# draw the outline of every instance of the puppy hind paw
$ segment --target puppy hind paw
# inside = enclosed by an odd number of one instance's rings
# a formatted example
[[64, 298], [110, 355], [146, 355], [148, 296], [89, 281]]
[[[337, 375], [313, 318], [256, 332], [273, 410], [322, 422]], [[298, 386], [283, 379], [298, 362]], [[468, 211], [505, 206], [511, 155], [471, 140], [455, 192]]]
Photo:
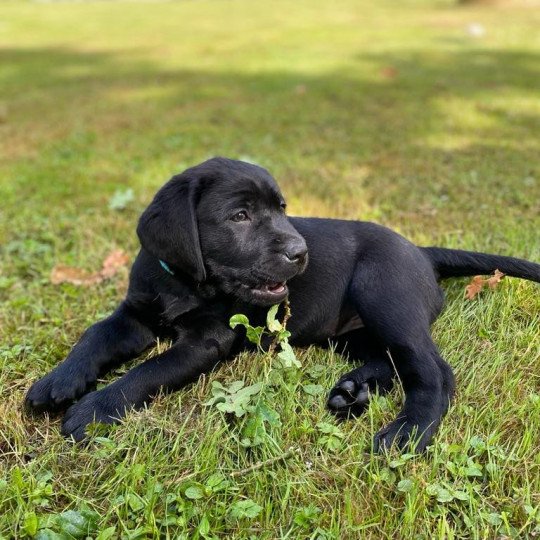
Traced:
[[365, 382], [358, 384], [354, 381], [350, 379], [344, 379], [336, 384], [329, 394], [328, 403], [328, 407], [336, 416], [345, 418], [350, 416], [354, 417], [360, 415], [365, 409], [369, 402], [369, 384]]
[[370, 400], [371, 394], [376, 391], [383, 394], [388, 392], [392, 387], [393, 383], [392, 374], [392, 370], [383, 362], [372, 362], [353, 370], [343, 376], [336, 384], [330, 392], [328, 400], [328, 407], [337, 417], [353, 417], [358, 416], [364, 412]]
[[400, 451], [405, 451], [413, 453], [421, 453], [425, 452], [436, 430], [434, 424], [423, 425], [417, 424], [405, 418], [397, 419], [381, 429], [374, 437], [373, 448], [375, 452], [382, 453], [388, 451], [392, 448], [396, 448]]

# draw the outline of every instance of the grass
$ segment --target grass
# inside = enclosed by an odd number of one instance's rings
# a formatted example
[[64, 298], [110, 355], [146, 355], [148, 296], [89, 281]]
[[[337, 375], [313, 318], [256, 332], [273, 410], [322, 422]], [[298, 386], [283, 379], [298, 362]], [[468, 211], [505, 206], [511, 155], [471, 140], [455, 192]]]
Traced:
[[[268, 358], [244, 355], [184, 391], [163, 398], [85, 446], [72, 446], [60, 437], [58, 417], [28, 418], [21, 407], [26, 388], [62, 359], [85, 327], [112, 311], [125, 289], [125, 275], [90, 289], [49, 283], [49, 272], [58, 262], [96, 270], [110, 249], [121, 247], [134, 256], [138, 246], [134, 230], [136, 219], [155, 191], [173, 173], [215, 154], [250, 159], [268, 167], [280, 182], [292, 213], [375, 220], [399, 230], [418, 243], [486, 250], [540, 260], [540, 205], [538, 63], [540, 13], [524, 2], [505, 7], [456, 7], [453, 2], [340, 0], [333, 2], [264, 2], [204, 0], [179, 2], [3, 3], [0, 20], [0, 196], [2, 201], [0, 229], [0, 538], [84, 538], [405, 538], [531, 538], [540, 533], [540, 302], [537, 285], [510, 279], [471, 302], [463, 301], [463, 279], [447, 283], [448, 307], [434, 327], [435, 339], [457, 373], [458, 397], [426, 457], [370, 455], [373, 433], [398, 410], [401, 397], [397, 390], [387, 398], [376, 398], [365, 417], [338, 426], [324, 408], [324, 393], [348, 365], [329, 350], [298, 351], [303, 367], [271, 387], [268, 382], [253, 403], [272, 403], [280, 421], [265, 422], [258, 446], [242, 445], [251, 414], [233, 419], [207, 403], [213, 382], [254, 384], [268, 380]], [[108, 208], [114, 192], [130, 188], [135, 196], [123, 211]], [[486, 34], [476, 38], [466, 31], [473, 22], [483, 25]]]

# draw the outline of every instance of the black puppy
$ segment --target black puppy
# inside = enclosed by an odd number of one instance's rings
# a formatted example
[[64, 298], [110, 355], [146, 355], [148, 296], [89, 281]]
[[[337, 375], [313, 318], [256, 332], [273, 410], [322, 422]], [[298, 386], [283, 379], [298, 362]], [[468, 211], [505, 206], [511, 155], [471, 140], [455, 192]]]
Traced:
[[[250, 345], [241, 329], [231, 330], [228, 321], [233, 314], [244, 313], [255, 323], [263, 323], [268, 307], [289, 298], [293, 316], [290, 321], [291, 343], [298, 346], [334, 342], [354, 360], [363, 360], [363, 365], [344, 375], [330, 392], [328, 406], [339, 416], [357, 415], [365, 408], [371, 391], [386, 392], [391, 388], [396, 369], [407, 396], [399, 417], [375, 435], [375, 448], [414, 445], [419, 452], [426, 447], [447, 410], [454, 391], [454, 377], [450, 366], [444, 361], [430, 335], [430, 325], [442, 310], [444, 295], [437, 283], [438, 278], [489, 273], [497, 269], [509, 275], [540, 282], [540, 265], [515, 258], [438, 248], [419, 248], [391, 230], [372, 223], [310, 218], [287, 218], [283, 196], [271, 175], [259, 166], [216, 157], [173, 177], [158, 193], [141, 217], [137, 230], [142, 248], [132, 268], [127, 297], [111, 316], [88, 329], [62, 364], [32, 386], [25, 399], [30, 407], [41, 410], [61, 409], [84, 395], [65, 412], [63, 434], [83, 440], [86, 426], [93, 421], [113, 423], [132, 408], [139, 408], [162, 390], [171, 391], [182, 387]], [[174, 339], [172, 348], [138, 366], [104, 389], [88, 393], [100, 375], [151, 347], [159, 336]]]

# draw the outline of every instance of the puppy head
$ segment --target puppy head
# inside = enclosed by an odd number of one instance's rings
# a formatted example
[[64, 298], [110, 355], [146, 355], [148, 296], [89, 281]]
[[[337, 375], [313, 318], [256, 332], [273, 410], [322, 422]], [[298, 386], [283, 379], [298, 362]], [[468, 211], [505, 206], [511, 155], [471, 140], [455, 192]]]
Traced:
[[287, 281], [304, 270], [307, 263], [307, 248], [305, 242], [286, 217], [284, 199], [271, 175], [264, 169], [255, 165], [223, 158], [213, 158], [174, 177], [161, 189], [141, 217], [137, 231], [143, 247], [155, 256], [200, 282], [207, 280], [215, 284], [224, 292], [258, 305], [271, 305], [282, 301], [288, 294]]

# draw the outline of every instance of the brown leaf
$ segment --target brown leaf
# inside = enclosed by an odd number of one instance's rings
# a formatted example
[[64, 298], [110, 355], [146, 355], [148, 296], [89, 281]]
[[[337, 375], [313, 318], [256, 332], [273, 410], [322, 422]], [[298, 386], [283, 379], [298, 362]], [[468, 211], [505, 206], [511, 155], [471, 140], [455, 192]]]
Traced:
[[498, 284], [505, 275], [505, 274], [496, 269], [493, 276], [492, 276], [486, 280], [487, 285], [492, 289], [496, 288]]
[[103, 262], [102, 269], [98, 272], [90, 273], [82, 269], [63, 265], [58, 265], [54, 267], [51, 273], [50, 278], [51, 283], [56, 285], [65, 282], [81, 286], [89, 286], [97, 284], [115, 275], [122, 267], [126, 266], [129, 260], [127, 254], [121, 250], [114, 250], [107, 256]]
[[470, 284], [466, 286], [465, 291], [465, 295], [467, 299], [472, 300], [478, 294], [479, 294], [483, 287], [484, 283], [484, 279], [479, 275], [474, 276]]
[[388, 79], [395, 79], [398, 75], [398, 71], [395, 67], [391, 66], [386, 66], [381, 69], [380, 73], [383, 78]]
[[51, 284], [58, 284], [66, 282], [78, 285], [88, 286], [102, 281], [102, 279], [99, 273], [91, 274], [82, 269], [62, 265], [58, 265], [53, 268], [50, 277]]
[[495, 289], [505, 274], [496, 269], [493, 276], [489, 278], [485, 279], [481, 275], [474, 276], [470, 284], [466, 286], [465, 291], [465, 297], [470, 300], [474, 299], [481, 291], [486, 284], [490, 289]]
[[109, 278], [113, 276], [119, 269], [127, 265], [129, 258], [127, 254], [122, 250], [114, 250], [106, 257], [103, 263], [102, 269], [100, 273], [103, 278]]

